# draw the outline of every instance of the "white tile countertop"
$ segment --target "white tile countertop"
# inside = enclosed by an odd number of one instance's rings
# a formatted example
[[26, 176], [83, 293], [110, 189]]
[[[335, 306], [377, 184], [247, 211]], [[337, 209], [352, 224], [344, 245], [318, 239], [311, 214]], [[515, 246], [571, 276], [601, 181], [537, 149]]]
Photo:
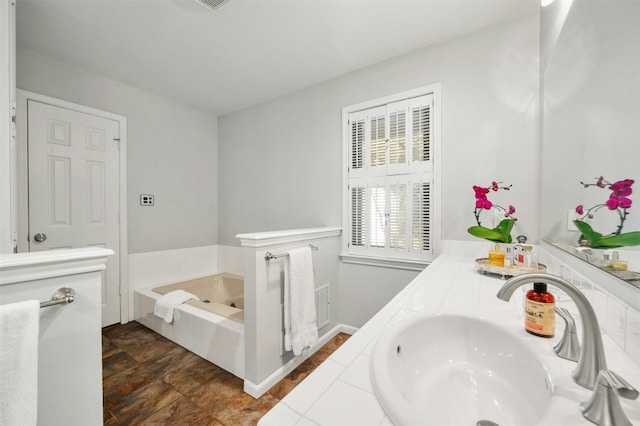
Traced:
[[[505, 281], [493, 276], [478, 274], [474, 257], [446, 254], [439, 257], [300, 384], [260, 420], [259, 426], [306, 425], [392, 425], [376, 397], [370, 378], [369, 368], [371, 355], [379, 335], [390, 325], [412, 316], [424, 314], [455, 314], [480, 318], [499, 325], [520, 336], [525, 344], [537, 353], [548, 370], [554, 387], [550, 405], [539, 425], [592, 425], [579, 411], [579, 404], [589, 398], [592, 392], [575, 384], [570, 376], [576, 364], [557, 357], [552, 349], [562, 335], [561, 320], [557, 324], [556, 336], [550, 340], [527, 334], [523, 329], [524, 318], [522, 297], [529, 285], [517, 290], [509, 303], [499, 300], [496, 294]], [[608, 367], [622, 376], [636, 388], [640, 388], [640, 365], [633, 361], [607, 334], [603, 334]], [[621, 398], [623, 409], [633, 424], [640, 424], [640, 400], [631, 401]], [[580, 321], [574, 304], [559, 290], [549, 287], [550, 291], [556, 295], [557, 306], [563, 306], [570, 310], [578, 326], [581, 341]], [[584, 290], [591, 301], [604, 295], [596, 291]], [[603, 320], [598, 314], [602, 329]]]

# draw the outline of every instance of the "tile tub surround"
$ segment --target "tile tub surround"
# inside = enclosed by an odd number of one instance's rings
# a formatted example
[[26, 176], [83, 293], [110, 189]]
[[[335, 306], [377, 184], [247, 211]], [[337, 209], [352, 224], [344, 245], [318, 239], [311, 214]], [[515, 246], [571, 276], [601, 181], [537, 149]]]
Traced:
[[[263, 426], [313, 424], [322, 425], [391, 425], [376, 397], [369, 376], [370, 357], [378, 337], [387, 326], [409, 317], [422, 314], [457, 314], [481, 318], [499, 325], [520, 336], [525, 344], [538, 353], [549, 370], [555, 389], [549, 409], [539, 425], [583, 425], [590, 424], [579, 411], [579, 403], [588, 399], [592, 392], [575, 384], [570, 376], [575, 364], [557, 357], [552, 349], [562, 335], [560, 320], [554, 339], [545, 339], [527, 334], [523, 328], [524, 315], [518, 289], [509, 303], [500, 300], [495, 296], [505, 280], [477, 273], [475, 264], [476, 254], [473, 249], [461, 251], [468, 255], [444, 254], [439, 257], [309, 376], [258, 422]], [[621, 375], [636, 387], [640, 387], [640, 367], [606, 332], [606, 322], [600, 315], [606, 312], [609, 298], [604, 294], [591, 294], [587, 294], [594, 305], [604, 332], [603, 336], [608, 366]], [[640, 423], [640, 402], [621, 399], [624, 410], [633, 423]], [[575, 310], [574, 303], [561, 295], [556, 304]], [[604, 302], [600, 304], [593, 302], [600, 299]]]

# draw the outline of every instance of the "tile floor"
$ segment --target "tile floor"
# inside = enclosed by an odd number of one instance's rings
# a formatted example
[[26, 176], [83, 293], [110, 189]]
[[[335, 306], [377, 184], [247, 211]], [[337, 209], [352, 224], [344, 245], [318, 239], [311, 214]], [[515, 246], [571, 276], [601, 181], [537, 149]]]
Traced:
[[193, 425], [228, 426], [253, 425], [282, 398], [351, 336], [342, 332], [336, 336], [285, 378], [257, 400], [242, 391], [243, 381], [238, 378], [136, 322], [103, 328], [103, 379], [104, 425]]

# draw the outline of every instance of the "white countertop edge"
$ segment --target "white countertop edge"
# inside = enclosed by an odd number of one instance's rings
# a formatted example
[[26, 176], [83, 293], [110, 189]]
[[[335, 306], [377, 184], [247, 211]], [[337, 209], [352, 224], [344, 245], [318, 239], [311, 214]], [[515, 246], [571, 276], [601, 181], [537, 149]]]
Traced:
[[74, 249], [65, 249], [4, 255], [0, 255], [0, 285], [9, 284], [53, 277], [71, 275], [88, 272], [105, 270], [107, 257], [114, 254], [113, 250], [97, 247]]
[[342, 228], [336, 227], [320, 227], [318, 228], [309, 228], [288, 230], [265, 232], [238, 234], [236, 238], [240, 240], [242, 247], [251, 247], [258, 248], [278, 244], [282, 244], [313, 239], [340, 236], [342, 232]]

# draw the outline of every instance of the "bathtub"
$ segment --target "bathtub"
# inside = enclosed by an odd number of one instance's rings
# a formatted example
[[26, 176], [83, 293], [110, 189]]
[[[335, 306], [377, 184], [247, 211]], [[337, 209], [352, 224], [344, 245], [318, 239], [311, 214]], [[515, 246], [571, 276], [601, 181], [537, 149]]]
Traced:
[[243, 283], [243, 277], [226, 273], [214, 275], [187, 281], [153, 288], [152, 291], [162, 295], [164, 295], [172, 291], [180, 289], [196, 295], [200, 300], [191, 299], [186, 302], [188, 304], [238, 322], [243, 323], [244, 296]]
[[[214, 275], [166, 285], [143, 288], [134, 291], [134, 310], [136, 320], [156, 332], [239, 377], [244, 379], [244, 331], [243, 316], [244, 302], [243, 277], [228, 273], [222, 273]], [[179, 288], [197, 296], [201, 300], [189, 300], [175, 309], [173, 322], [169, 324], [153, 314], [154, 302], [162, 295]]]

